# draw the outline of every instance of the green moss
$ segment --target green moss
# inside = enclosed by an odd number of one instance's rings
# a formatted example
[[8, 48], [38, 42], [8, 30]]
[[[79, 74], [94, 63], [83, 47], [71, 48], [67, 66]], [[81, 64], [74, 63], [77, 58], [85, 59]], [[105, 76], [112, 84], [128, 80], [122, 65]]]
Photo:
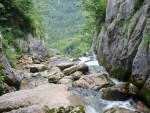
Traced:
[[150, 42], [150, 34], [148, 35], [144, 38], [143, 49], [147, 51], [148, 50], [148, 46]]
[[135, 12], [139, 10], [142, 5], [140, 4], [143, 4], [138, 1], [140, 0], [136, 0], [135, 2], [134, 11]]
[[150, 91], [148, 89], [142, 88], [140, 92], [139, 93], [140, 98], [142, 98], [145, 103], [149, 106], [150, 106]]
[[58, 79], [54, 77], [50, 77], [52, 78], [49, 78], [49, 83], [54, 83], [55, 85], [58, 81]]
[[6, 76], [4, 71], [4, 67], [2, 63], [0, 63], [0, 96], [3, 92], [3, 90], [2, 85], [5, 79], [5, 75]]
[[47, 70], [49, 70], [49, 68], [45, 66], [44, 66], [40, 69], [38, 70], [41, 72]]
[[[54, 109], [56, 108], [51, 109], [47, 106], [45, 106], [44, 111], [47, 113], [85, 113], [84, 107], [79, 105], [75, 107], [70, 106], [66, 108], [62, 107], [58, 108], [60, 109]], [[77, 108], [79, 109], [76, 109]]]
[[126, 74], [125, 76], [126, 71], [125, 67], [121, 66], [117, 67], [119, 68], [111, 68], [110, 72], [110, 76], [118, 78], [120, 80], [126, 80], [127, 79]]

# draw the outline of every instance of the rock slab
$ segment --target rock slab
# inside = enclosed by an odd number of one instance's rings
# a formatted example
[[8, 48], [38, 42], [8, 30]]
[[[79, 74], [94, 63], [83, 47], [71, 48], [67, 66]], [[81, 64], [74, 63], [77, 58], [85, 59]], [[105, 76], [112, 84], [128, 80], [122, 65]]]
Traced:
[[45, 84], [40, 86], [39, 86], [33, 89], [23, 90], [18, 91], [7, 94], [4, 95], [0, 97], [0, 112], [7, 112], [5, 111], [12, 113], [44, 113], [44, 107], [46, 106], [51, 109], [54, 108], [66, 107], [70, 106], [83, 105], [83, 103], [77, 95], [69, 91], [67, 91], [67, 87], [64, 85]]

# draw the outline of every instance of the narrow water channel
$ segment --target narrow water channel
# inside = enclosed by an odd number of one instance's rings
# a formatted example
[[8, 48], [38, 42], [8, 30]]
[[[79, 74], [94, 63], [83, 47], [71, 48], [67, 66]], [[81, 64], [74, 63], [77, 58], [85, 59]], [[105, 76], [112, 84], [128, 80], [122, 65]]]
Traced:
[[[78, 95], [79, 95], [86, 105], [86, 113], [102, 113], [107, 109], [111, 108], [112, 107], [120, 107], [132, 110], [132, 111], [136, 111], [136, 110], [133, 105], [134, 101], [133, 102], [132, 98], [129, 99], [125, 101], [110, 101], [104, 100], [100, 97], [102, 97], [102, 92], [100, 91], [95, 91], [87, 89], [79, 88], [71, 88], [72, 91]], [[79, 62], [79, 64], [84, 63], [88, 65], [89, 67], [89, 74], [98, 73], [105, 73], [109, 75], [104, 68], [105, 67], [99, 66], [99, 64], [97, 60], [95, 55], [91, 55], [93, 56], [86, 57], [82, 57], [80, 58], [81, 62]], [[116, 84], [122, 83], [120, 81], [114, 78], [109, 78]]]

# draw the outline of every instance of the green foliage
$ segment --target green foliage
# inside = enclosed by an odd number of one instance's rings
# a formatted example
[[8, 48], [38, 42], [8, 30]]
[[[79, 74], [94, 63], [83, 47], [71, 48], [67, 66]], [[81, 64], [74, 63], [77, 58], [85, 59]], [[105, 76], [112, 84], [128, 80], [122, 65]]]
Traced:
[[[10, 62], [13, 67], [15, 67], [14, 63], [19, 54], [21, 54], [22, 51], [20, 50], [19, 46], [16, 41], [17, 38], [22, 38], [26, 39], [27, 35], [30, 33], [40, 36], [41, 38], [44, 37], [45, 34], [43, 24], [43, 19], [45, 15], [45, 14], [42, 13], [47, 11], [42, 9], [44, 9], [44, 7], [48, 7], [49, 6], [45, 5], [47, 2], [47, 0], [43, 0], [41, 3], [39, 0], [0, 0], [0, 30], [3, 36], [3, 52], [6, 56]], [[15, 48], [15, 50], [10, 50], [11, 48]]]
[[148, 35], [144, 38], [143, 48], [141, 49], [148, 51], [148, 47], [150, 46], [148, 46], [150, 43], [150, 34]]
[[[51, 5], [52, 9], [51, 13], [48, 17], [50, 18], [45, 21], [47, 24], [47, 29], [51, 38], [47, 41], [50, 43], [50, 47], [55, 48], [56, 48], [61, 52], [66, 55], [73, 56], [77, 56], [82, 53], [90, 51], [89, 50], [91, 45], [95, 30], [99, 30], [101, 26], [101, 23], [104, 23], [105, 19], [105, 12], [106, 8], [107, 0], [81, 0], [83, 1], [77, 0], [49, 0], [49, 4]], [[80, 7], [75, 7], [78, 6]], [[97, 22], [97, 26], [96, 24]]]
[[81, 53], [85, 53], [90, 49], [90, 45], [89, 47], [88, 43], [84, 42], [81, 38], [82, 37], [78, 35], [76, 36], [69, 38], [71, 37], [69, 37], [59, 41], [56, 41], [58, 42], [51, 45], [52, 47], [56, 47], [62, 54], [75, 57], [75, 56], [79, 56]]
[[[38, 34], [39, 36], [43, 36], [44, 34], [44, 32], [42, 24], [42, 17], [43, 15], [41, 13], [39, 14], [41, 7], [38, 7], [38, 10], [37, 7], [36, 0], [6, 0], [2, 0], [0, 6], [1, 11], [0, 14], [0, 26], [3, 28], [10, 29], [9, 33], [10, 31], [13, 34], [15, 34], [15, 38], [20, 38], [26, 36], [26, 34], [31, 33]], [[42, 4], [44, 2], [43, 0]], [[3, 32], [6, 33], [6, 32], [7, 31]]]
[[107, 4], [107, 0], [83, 0], [82, 3], [84, 10], [89, 13], [88, 16], [89, 17], [93, 18], [95, 21], [95, 22], [100, 18], [103, 23], [105, 20], [106, 8]]
[[51, 5], [51, 11], [49, 16], [48, 14], [48, 18], [45, 18], [45, 22], [47, 25], [46, 24], [48, 34], [50, 38], [48, 40], [50, 47], [55, 48], [56, 48], [64, 54], [67, 55], [74, 56], [79, 54], [82, 52], [83, 48], [80, 49], [78, 46], [82, 43], [80, 39], [80, 26], [82, 25], [83, 21], [83, 17], [81, 8], [77, 7], [76, 7], [80, 2], [80, 0], [49, 0], [49, 4]]
[[79, 105], [75, 107], [71, 106], [67, 107], [68, 108], [61, 107], [57, 109], [54, 109], [56, 108], [51, 109], [47, 106], [45, 106], [44, 111], [47, 113], [85, 113], [84, 107]]
[[2, 63], [0, 63], [0, 96], [2, 94], [3, 90], [3, 88], [1, 87], [3, 83], [5, 78], [4, 67]]
[[[2, 42], [3, 48], [3, 52], [9, 61], [12, 67], [15, 68], [15, 64], [16, 60], [19, 56], [14, 50], [14, 52], [9, 49], [11, 48], [7, 45], [10, 45], [8, 43], [10, 42], [6, 39], [3, 39]], [[14, 43], [16, 43], [15, 41]]]

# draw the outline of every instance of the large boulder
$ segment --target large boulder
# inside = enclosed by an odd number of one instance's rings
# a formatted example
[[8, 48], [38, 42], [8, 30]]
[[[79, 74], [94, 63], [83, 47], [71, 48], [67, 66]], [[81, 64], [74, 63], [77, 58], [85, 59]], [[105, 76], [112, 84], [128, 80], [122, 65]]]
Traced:
[[67, 91], [67, 87], [64, 85], [45, 84], [37, 87], [33, 89], [23, 90], [18, 91], [6, 94], [0, 97], [0, 112], [18, 113], [45, 113], [44, 109], [46, 108], [44, 107], [51, 109], [55, 108], [57, 109], [61, 107], [65, 107], [64, 108], [71, 106], [83, 105], [83, 103], [77, 95], [69, 91]]
[[97, 73], [98, 74], [86, 75], [82, 76], [79, 80], [75, 81], [73, 84], [74, 87], [78, 87], [90, 89], [95, 90], [100, 90], [102, 88], [107, 87], [113, 85], [113, 83], [109, 80], [105, 74]]

